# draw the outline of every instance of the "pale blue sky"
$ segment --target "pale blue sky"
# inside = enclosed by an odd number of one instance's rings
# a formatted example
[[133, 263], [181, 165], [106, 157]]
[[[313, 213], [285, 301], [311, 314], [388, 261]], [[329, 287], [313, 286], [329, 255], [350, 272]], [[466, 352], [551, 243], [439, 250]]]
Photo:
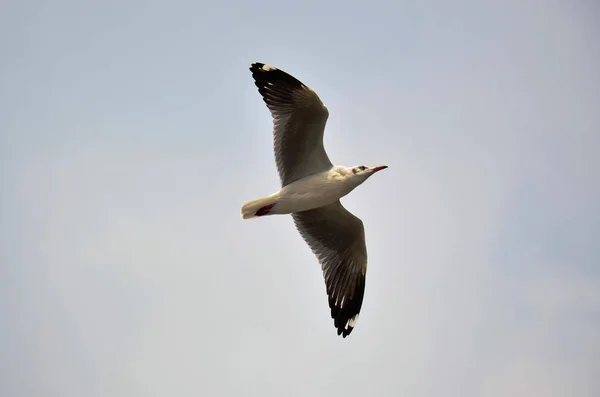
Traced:
[[[600, 8], [593, 2], [507, 1], [493, 5], [472, 1], [267, 2], [129, 1], [4, 1], [0, 6], [0, 317], [0, 395], [9, 397], [54, 396], [322, 396], [600, 396], [600, 182], [600, 79]], [[390, 166], [342, 201], [365, 222], [370, 266], [363, 309], [355, 331], [346, 340], [335, 335], [319, 265], [286, 216], [241, 221], [240, 204], [279, 189], [272, 151], [270, 116], [255, 87], [247, 67], [256, 60], [281, 67], [315, 89], [331, 111], [324, 144], [336, 164], [386, 164]]]

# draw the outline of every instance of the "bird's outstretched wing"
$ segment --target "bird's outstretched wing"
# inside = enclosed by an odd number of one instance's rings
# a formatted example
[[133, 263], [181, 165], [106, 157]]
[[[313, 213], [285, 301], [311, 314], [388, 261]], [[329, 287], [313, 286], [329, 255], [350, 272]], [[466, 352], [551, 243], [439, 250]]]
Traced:
[[323, 138], [325, 125], [329, 114], [326, 107], [314, 91], [292, 76], [274, 67], [260, 63], [253, 63], [250, 68], [257, 87], [272, 115], [274, 126], [274, 148], [276, 164], [280, 177], [282, 186], [309, 175], [328, 170], [332, 165], [323, 146]]
[[351, 333], [356, 323], [363, 301], [366, 277], [367, 263], [367, 253], [363, 223], [360, 219], [345, 209], [339, 200], [329, 205], [306, 211], [292, 214], [296, 226], [300, 233], [320, 262], [324, 277], [331, 310], [331, 315], [338, 333], [345, 337]]

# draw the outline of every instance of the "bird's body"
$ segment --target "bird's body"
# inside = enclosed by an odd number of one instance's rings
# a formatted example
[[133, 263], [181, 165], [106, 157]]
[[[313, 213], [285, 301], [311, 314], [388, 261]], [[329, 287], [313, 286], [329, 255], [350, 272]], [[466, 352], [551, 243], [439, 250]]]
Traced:
[[276, 163], [282, 186], [278, 192], [246, 203], [242, 206], [241, 214], [244, 219], [279, 214], [291, 214], [298, 230], [320, 262], [325, 280], [331, 314], [338, 333], [345, 337], [354, 329], [363, 300], [366, 276], [367, 256], [363, 224], [361, 220], [346, 210], [339, 200], [380, 170], [388, 167], [384, 166], [373, 167], [359, 166], [349, 167], [332, 165], [323, 146], [323, 134], [329, 112], [314, 91], [290, 75], [274, 67], [260, 63], [253, 63], [250, 69], [260, 93], [272, 114], [274, 123], [274, 146]]
[[256, 211], [271, 204], [274, 204], [265, 215], [288, 214], [305, 211], [324, 206], [333, 203], [351, 192], [357, 185], [357, 180], [350, 177], [353, 172], [346, 167], [340, 166], [333, 166], [331, 169], [307, 176], [282, 187], [279, 191], [268, 196], [248, 203], [242, 207], [243, 218], [247, 219], [255, 216]]

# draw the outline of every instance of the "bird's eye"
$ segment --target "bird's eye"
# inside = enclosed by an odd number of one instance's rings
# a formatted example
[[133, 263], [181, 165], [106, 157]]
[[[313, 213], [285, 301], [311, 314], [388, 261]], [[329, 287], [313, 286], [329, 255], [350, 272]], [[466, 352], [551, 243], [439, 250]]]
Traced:
[[362, 171], [363, 171], [367, 168], [364, 166], [359, 166], [358, 168]]

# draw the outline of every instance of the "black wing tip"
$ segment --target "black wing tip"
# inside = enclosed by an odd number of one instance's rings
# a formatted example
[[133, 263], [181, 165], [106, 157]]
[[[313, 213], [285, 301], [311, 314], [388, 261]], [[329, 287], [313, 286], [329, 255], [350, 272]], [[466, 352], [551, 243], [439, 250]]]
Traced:
[[257, 86], [259, 89], [265, 86], [266, 82], [284, 82], [292, 86], [306, 87], [303, 83], [294, 77], [280, 69], [264, 63], [256, 62], [251, 64], [250, 70]]
[[342, 337], [345, 338], [349, 335], [350, 335], [354, 328], [353, 326], [347, 325], [347, 327], [345, 322], [344, 324], [340, 326], [336, 326], [337, 328], [337, 335]]
[[263, 68], [265, 65], [264, 63], [256, 62], [254, 63], [252, 63], [250, 68], [249, 69], [251, 72], [256, 73], [254, 72], [264, 71]]
[[360, 276], [357, 281], [353, 291], [354, 295], [344, 303], [344, 307], [337, 306], [332, 294], [329, 295], [329, 304], [331, 311], [331, 316], [334, 321], [334, 325], [337, 329], [337, 334], [345, 338], [353, 331], [354, 327], [348, 323], [353, 319], [355, 323], [357, 317], [360, 313], [364, 297], [365, 283], [365, 276]]
[[337, 329], [337, 334], [343, 336], [341, 337], [346, 338], [351, 333], [354, 328], [355, 327], [349, 326], [346, 328], [341, 327]]
[[337, 308], [332, 308], [332, 317], [334, 320], [334, 325], [337, 329], [337, 335], [341, 335], [345, 339], [353, 331], [354, 327], [348, 324], [349, 320], [359, 315], [360, 308], [354, 315], [350, 316], [346, 316], [334, 315], [334, 310], [336, 313], [340, 309], [336, 307]]

